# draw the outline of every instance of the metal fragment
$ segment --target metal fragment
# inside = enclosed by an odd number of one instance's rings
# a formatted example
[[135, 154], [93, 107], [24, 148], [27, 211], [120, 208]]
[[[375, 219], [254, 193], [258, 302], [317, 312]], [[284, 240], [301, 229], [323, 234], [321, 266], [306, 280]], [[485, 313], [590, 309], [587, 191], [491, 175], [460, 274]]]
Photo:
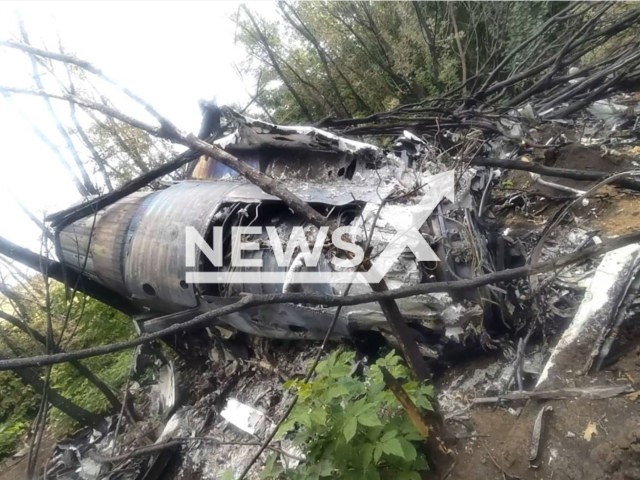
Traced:
[[545, 421], [545, 413], [553, 410], [552, 406], [544, 406], [539, 412], [534, 423], [532, 435], [532, 440], [530, 449], [529, 462], [534, 462], [537, 458], [539, 454], [540, 446], [544, 428]]

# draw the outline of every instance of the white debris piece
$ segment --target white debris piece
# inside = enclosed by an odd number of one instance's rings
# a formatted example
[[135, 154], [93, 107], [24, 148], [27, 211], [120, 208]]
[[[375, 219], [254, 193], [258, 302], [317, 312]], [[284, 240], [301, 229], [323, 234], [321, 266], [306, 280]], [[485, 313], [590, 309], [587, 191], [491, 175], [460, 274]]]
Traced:
[[[570, 370], [581, 372], [590, 358], [583, 352], [591, 352], [601, 334], [602, 330], [608, 327], [609, 321], [616, 311], [619, 303], [614, 300], [622, 290], [626, 291], [627, 280], [633, 271], [639, 259], [640, 244], [631, 244], [612, 251], [606, 254], [594, 275], [589, 288], [571, 323], [562, 336], [547, 362], [537, 383], [536, 389], [542, 389], [542, 385], [548, 382], [553, 382], [556, 376], [565, 378]], [[566, 361], [570, 361], [574, 364], [564, 364], [563, 359], [570, 356], [562, 354], [570, 351], [574, 354]]]
[[264, 414], [256, 409], [240, 402], [235, 399], [230, 399], [221, 413], [221, 416], [230, 423], [245, 432], [254, 435], [258, 424], [264, 419]]

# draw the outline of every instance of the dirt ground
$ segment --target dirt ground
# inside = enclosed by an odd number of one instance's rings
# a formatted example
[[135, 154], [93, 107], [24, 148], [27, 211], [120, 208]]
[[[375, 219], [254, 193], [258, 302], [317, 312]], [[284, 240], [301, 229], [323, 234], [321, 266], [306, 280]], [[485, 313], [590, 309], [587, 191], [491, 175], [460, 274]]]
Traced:
[[[7, 458], [0, 462], [0, 480], [27, 480], [28, 450], [24, 449], [20, 453], [25, 453], [26, 454]], [[51, 454], [52, 449], [56, 442], [56, 441], [49, 433], [44, 435], [39, 454], [37, 471], [40, 471], [44, 466]]]
[[[619, 189], [612, 186], [604, 186], [589, 201], [587, 206], [576, 208], [574, 219], [582, 229], [597, 230], [605, 236], [623, 235], [640, 230], [640, 192]], [[610, 173], [639, 169], [640, 161], [640, 151], [633, 149], [628, 152], [611, 151], [605, 152], [598, 146], [590, 147], [572, 144], [555, 151], [540, 152], [536, 155], [527, 156], [523, 159], [553, 167], [581, 170], [600, 171]], [[520, 171], [511, 171], [506, 173], [496, 191], [497, 195], [513, 194], [519, 191], [532, 192], [541, 195], [534, 197], [535, 203], [531, 209], [532, 213], [527, 215], [511, 211], [503, 218], [504, 226], [519, 229], [530, 229], [540, 227], [562, 206], [560, 200], [567, 197], [566, 193], [536, 183], [528, 172]], [[585, 191], [596, 183], [542, 176], [544, 180]]]
[[[579, 399], [511, 402], [498, 406], [475, 406], [468, 411], [466, 424], [479, 438], [462, 438], [448, 445], [454, 453], [447, 463], [443, 458], [439, 462], [438, 474], [431, 478], [442, 478], [449, 469], [449, 479], [481, 478], [486, 479], [517, 478], [532, 479], [640, 479], [640, 404], [637, 392], [606, 400]], [[574, 386], [629, 384], [640, 379], [640, 346], [628, 352], [607, 370], [579, 379]], [[538, 457], [535, 462], [528, 462], [534, 421], [541, 408], [547, 404], [554, 410], [547, 413]], [[446, 382], [462, 373], [472, 374], [476, 366], [472, 364], [452, 368], [441, 381]], [[585, 433], [591, 423], [597, 432], [591, 436]], [[448, 430], [459, 430], [448, 421]]]
[[[438, 471], [430, 478], [468, 479], [472, 478], [495, 479], [608, 479], [623, 480], [640, 479], [640, 391], [610, 399], [580, 399], [545, 401], [516, 401], [490, 406], [474, 406], [464, 415], [467, 428], [460, 430], [459, 426], [447, 421], [447, 435], [473, 432], [477, 438], [460, 438], [448, 446], [455, 453], [438, 461]], [[588, 206], [576, 210], [572, 221], [586, 231], [596, 231], [602, 238], [634, 232], [640, 230], [640, 195], [608, 186], [600, 190], [596, 198], [591, 199]], [[544, 225], [562, 206], [561, 202], [548, 202], [549, 198], [565, 195], [561, 192], [535, 184], [528, 172], [508, 172], [501, 184], [507, 186], [502, 193], [512, 194], [519, 189], [546, 195], [528, 210], [534, 214], [510, 211], [503, 215], [504, 226], [518, 231], [515, 237]], [[564, 387], [615, 385], [640, 382], [640, 328], [630, 324], [621, 336], [624, 340], [612, 354], [618, 360], [603, 371], [573, 380]], [[572, 145], [557, 152], [549, 152], [536, 159], [549, 166], [614, 172], [633, 169], [637, 155], [615, 155], [604, 153], [598, 148]], [[533, 462], [529, 462], [534, 422], [541, 408], [548, 405], [554, 409], [547, 413], [538, 458]], [[484, 365], [476, 359], [451, 368], [438, 383], [445, 385], [463, 374], [470, 376]], [[542, 177], [548, 180], [587, 191], [593, 183]]]

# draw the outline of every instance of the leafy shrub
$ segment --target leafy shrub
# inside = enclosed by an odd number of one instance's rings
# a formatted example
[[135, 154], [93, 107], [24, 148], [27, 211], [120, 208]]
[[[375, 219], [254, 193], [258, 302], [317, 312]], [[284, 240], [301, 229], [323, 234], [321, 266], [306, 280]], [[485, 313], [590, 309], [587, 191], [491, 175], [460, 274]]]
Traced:
[[14, 452], [16, 448], [19, 448], [23, 434], [28, 428], [30, 421], [37, 407], [37, 398], [31, 388], [22, 384], [18, 378], [11, 372], [0, 372], [0, 460]]
[[23, 434], [29, 426], [28, 421], [20, 418], [15, 418], [11, 417], [0, 425], [0, 460], [14, 452]]
[[[73, 333], [70, 342], [66, 347], [69, 351], [84, 349], [97, 345], [113, 343], [131, 338], [135, 335], [133, 324], [127, 316], [91, 298], [77, 293], [76, 308], [82, 311], [82, 317], [75, 321], [70, 329]], [[107, 412], [112, 408], [105, 396], [70, 364], [66, 363], [52, 367], [52, 386], [61, 394], [79, 406], [95, 413], [102, 414]], [[119, 352], [85, 359], [81, 362], [104, 382], [119, 393], [128, 378], [133, 350], [126, 350]], [[75, 421], [58, 410], [53, 408], [51, 416], [52, 431], [58, 437], [68, 434], [78, 427]], [[54, 284], [52, 295], [54, 309], [64, 307], [64, 288], [59, 284]]]
[[419, 408], [431, 410], [432, 406], [429, 400], [433, 395], [433, 387], [408, 380], [409, 371], [394, 352], [379, 360], [360, 378], [350, 374], [355, 370], [354, 353], [336, 351], [318, 365], [316, 380], [309, 382], [298, 380], [287, 382], [285, 387], [297, 390], [299, 397], [298, 403], [279, 431], [279, 438], [288, 435], [305, 453], [307, 461], [294, 469], [286, 469], [277, 463], [275, 455], [270, 457], [261, 474], [262, 479], [286, 478], [291, 479], [317, 479], [321, 477], [336, 477], [346, 479], [420, 479], [420, 471], [429, 468], [424, 454], [417, 450], [414, 443], [424, 440], [416, 429], [392, 392], [386, 388], [379, 366], [385, 366], [391, 374], [403, 382], [405, 390]]
[[[66, 330], [62, 347], [68, 351], [79, 350], [97, 345], [112, 343], [132, 338], [135, 334], [131, 320], [125, 315], [92, 298], [77, 293]], [[22, 422], [29, 424], [37, 411], [41, 397], [29, 387], [24, 385], [13, 372], [0, 372], [0, 458], [13, 452], [24, 430]], [[112, 407], [104, 395], [69, 363], [53, 366], [51, 376], [51, 388], [77, 405], [94, 413], [101, 414], [108, 412]], [[133, 350], [126, 350], [106, 355], [86, 359], [81, 362], [116, 392], [120, 392], [128, 376]], [[29, 325], [43, 335], [47, 329], [47, 316], [42, 306], [45, 300], [38, 297], [43, 290], [41, 277], [33, 277], [30, 291], [15, 289], [29, 300], [35, 297], [38, 301], [24, 301]], [[66, 294], [63, 284], [52, 282], [50, 291], [54, 338], [59, 340], [67, 310]], [[25, 356], [43, 354], [43, 346], [36, 342], [27, 334], [0, 319], [5, 331]], [[50, 416], [52, 434], [58, 438], [73, 432], [78, 426], [74, 420], [53, 407]], [[0, 340], [0, 351], [9, 356], [15, 355]], [[38, 369], [43, 381], [45, 369]]]

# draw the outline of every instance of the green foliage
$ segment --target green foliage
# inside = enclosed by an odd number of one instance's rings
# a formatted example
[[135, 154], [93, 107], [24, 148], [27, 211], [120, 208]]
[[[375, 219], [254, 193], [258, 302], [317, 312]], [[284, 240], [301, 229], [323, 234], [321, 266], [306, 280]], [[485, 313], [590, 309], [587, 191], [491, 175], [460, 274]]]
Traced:
[[0, 459], [14, 452], [24, 432], [28, 429], [29, 423], [23, 419], [19, 418], [11, 418], [1, 424], [0, 425]]
[[294, 469], [286, 469], [278, 463], [275, 455], [271, 456], [261, 474], [262, 479], [286, 478], [291, 479], [317, 479], [321, 477], [337, 477], [347, 479], [373, 479], [420, 478], [419, 472], [429, 468], [424, 454], [418, 451], [414, 443], [423, 440], [393, 393], [385, 388], [380, 366], [386, 367], [392, 375], [404, 382], [404, 388], [418, 407], [429, 411], [433, 408], [429, 400], [433, 395], [433, 387], [408, 380], [409, 370], [393, 352], [376, 362], [361, 379], [350, 375], [354, 368], [354, 353], [337, 351], [318, 365], [316, 380], [309, 382], [298, 380], [288, 382], [285, 386], [296, 390], [299, 397], [298, 403], [278, 433], [280, 439], [287, 434], [305, 453], [308, 461]]
[[[96, 149], [105, 160], [110, 168], [109, 175], [114, 186], [122, 185], [130, 181], [146, 171], [157, 167], [168, 162], [175, 156], [176, 152], [170, 142], [152, 137], [147, 133], [123, 123], [118, 123], [111, 119], [107, 119], [103, 122], [95, 121], [87, 132]], [[171, 175], [180, 175], [178, 171]]]
[[[326, 2], [293, 0], [279, 3], [278, 16], [268, 15], [265, 19], [253, 11], [254, 24], [241, 8], [234, 18], [239, 27], [237, 38], [247, 51], [247, 58], [239, 65], [246, 78], [256, 78], [256, 115], [266, 111], [278, 123], [314, 122], [327, 117], [358, 117], [454, 92], [462, 96], [477, 93], [493, 71], [492, 83], [505, 80], [516, 72], [522, 73], [535, 63], [553, 58], [572, 35], [580, 30], [597, 10], [584, 9], [569, 20], [554, 23], [511, 56], [511, 52], [534, 34], [551, 18], [569, 5], [567, 1], [493, 2]], [[575, 64], [603, 59], [637, 36], [638, 29], [632, 27], [575, 60]], [[603, 24], [613, 23], [634, 6], [633, 2], [618, 2], [601, 17]], [[548, 71], [541, 71], [509, 88], [506, 95], [495, 95], [504, 101], [523, 91]], [[461, 86], [466, 71], [467, 85]]]
[[[127, 316], [89, 297], [79, 294], [73, 311], [78, 316], [72, 316], [75, 320], [68, 328], [66, 338], [70, 338], [65, 347], [68, 351], [82, 349], [102, 344], [107, 344], [132, 338], [134, 334], [133, 325]], [[57, 391], [81, 407], [96, 413], [104, 413], [110, 409], [111, 405], [99, 390], [69, 364], [56, 365], [52, 370], [52, 384]], [[107, 355], [92, 357], [82, 362], [101, 379], [118, 391], [126, 381], [131, 363], [132, 351], [128, 350]], [[58, 436], [66, 433], [76, 427], [74, 421], [56, 409], [52, 413], [52, 429]], [[59, 284], [51, 291], [53, 312], [64, 306], [64, 288]]]
[[[52, 374], [52, 380], [58, 392], [69, 399], [77, 405], [95, 413], [105, 413], [111, 409], [111, 405], [100, 391], [84, 377], [80, 376], [74, 368], [67, 364], [63, 364], [53, 369]], [[118, 391], [123, 387], [126, 381], [131, 363], [132, 351], [129, 350], [86, 360], [85, 364], [103, 381]], [[51, 415], [51, 424], [53, 433], [58, 436], [63, 436], [73, 431], [77, 426], [75, 421], [55, 408]]]
[[[91, 298], [78, 293], [64, 328], [68, 306], [64, 287], [57, 283], [51, 283], [51, 306], [54, 337], [58, 342], [64, 327], [62, 347], [69, 351], [125, 340], [134, 337], [134, 329], [129, 317]], [[40, 398], [29, 386], [25, 386], [13, 372], [0, 372], [0, 458], [11, 453], [17, 446], [19, 440], [36, 413]], [[71, 365], [67, 363], [52, 367], [51, 387], [77, 405], [95, 413], [106, 413], [112, 406], [101, 392]], [[91, 358], [81, 362], [118, 393], [126, 381], [133, 352], [129, 350]], [[24, 312], [28, 317], [30, 327], [45, 334], [47, 318], [44, 307], [44, 292], [41, 279], [34, 278], [29, 286], [17, 291], [27, 301], [23, 302]], [[3, 329], [24, 355], [38, 355], [44, 352], [42, 344], [36, 342], [28, 335], [0, 319]], [[51, 412], [51, 429], [56, 436], [61, 437], [78, 427], [74, 420], [54, 408]], [[0, 350], [8, 356], [14, 355], [0, 340]], [[44, 380], [44, 369], [41, 374]]]
[[[258, 79], [256, 90], [260, 92], [257, 104], [271, 112], [276, 121], [283, 123], [309, 122], [290, 89], [295, 90], [313, 117], [318, 120], [330, 114], [337, 116], [362, 116], [442, 94], [459, 86], [462, 80], [462, 62], [466, 67], [469, 79], [484, 68], [485, 78], [510, 50], [527, 38], [545, 21], [564, 7], [566, 2], [288, 2], [280, 8], [278, 19], [271, 15], [268, 20], [253, 13], [257, 28], [241, 10], [235, 18], [239, 26], [238, 37], [249, 55], [241, 66], [247, 76]], [[525, 49], [506, 66], [500, 78], [508, 75], [511, 67], [527, 61], [531, 54]], [[463, 55], [458, 50], [451, 17], [455, 18]], [[275, 69], [269, 49], [280, 65], [280, 73]], [[559, 34], [564, 25], [560, 25], [551, 35]], [[257, 34], [257, 29], [261, 30], [268, 42]]]
[[37, 399], [32, 389], [22, 384], [18, 378], [11, 372], [0, 372], [0, 422], [0, 459], [7, 455], [13, 453], [18, 446], [23, 434], [29, 426], [29, 420], [37, 408]]

